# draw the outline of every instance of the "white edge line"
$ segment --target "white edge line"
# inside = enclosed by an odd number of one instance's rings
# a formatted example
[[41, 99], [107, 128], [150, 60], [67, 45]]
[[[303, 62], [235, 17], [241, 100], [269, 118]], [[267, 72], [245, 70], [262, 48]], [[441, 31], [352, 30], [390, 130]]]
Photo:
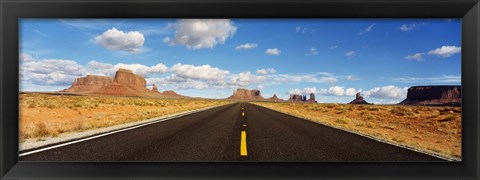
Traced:
[[[219, 105], [221, 106], [217, 106], [209, 108], [203, 110], [199, 110], [175, 116], [157, 120], [126, 128], [105, 133], [98, 135], [96, 135], [89, 137], [65, 143], [52, 146], [39, 149], [19, 154], [19, 158], [20, 157], [40, 152], [48, 150], [65, 146], [85, 141], [105, 136], [121, 132], [130, 130], [157, 123], [177, 118], [185, 116], [204, 111], [223, 106], [225, 105]], [[224, 104], [227, 105], [231, 105], [229, 104]]]
[[268, 107], [263, 106], [251, 103], [249, 104], [251, 104], [266, 108], [280, 113], [298, 118], [307, 120], [308, 121], [323, 125], [329, 127], [340, 130], [344, 131], [374, 140], [380, 142], [388, 144], [402, 148], [414, 151], [420, 153], [428, 155], [439, 158], [444, 160], [451, 161], [461, 161], [454, 158], [452, 158], [441, 156], [437, 154], [430, 152], [419, 150], [409, 146], [391, 142], [369, 135], [360, 133], [361, 132], [357, 132], [345, 129], [341, 129], [325, 123], [318, 122], [290, 114], [289, 114], [272, 109]]

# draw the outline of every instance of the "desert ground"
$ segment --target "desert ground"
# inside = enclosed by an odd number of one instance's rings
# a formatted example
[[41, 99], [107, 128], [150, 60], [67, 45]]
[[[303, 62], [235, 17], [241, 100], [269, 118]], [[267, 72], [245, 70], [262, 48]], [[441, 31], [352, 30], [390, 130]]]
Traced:
[[36, 139], [41, 140], [46, 137], [55, 137], [62, 133], [85, 131], [91, 129], [107, 127], [119, 124], [134, 122], [156, 117], [214, 106], [226, 104], [231, 102], [219, 100], [174, 98], [166, 99], [135, 97], [88, 96], [73, 96], [32, 93], [23, 93], [19, 95], [20, 127], [19, 136], [21, 143], [27, 139]]
[[255, 104], [288, 114], [319, 123], [341, 129], [372, 137], [377, 139], [423, 151], [457, 160], [461, 160], [461, 138], [462, 134], [461, 121], [461, 107], [444, 107], [422, 106], [386, 105], [362, 105], [340, 104], [324, 104], [281, 102], [252, 102]]

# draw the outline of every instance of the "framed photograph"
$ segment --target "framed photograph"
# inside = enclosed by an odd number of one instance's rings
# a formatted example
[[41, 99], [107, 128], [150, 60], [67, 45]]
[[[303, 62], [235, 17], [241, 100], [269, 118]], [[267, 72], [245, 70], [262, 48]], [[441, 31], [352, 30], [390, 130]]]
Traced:
[[227, 0], [183, 1], [23, 1], [14, 1], [2, 1], [0, 5], [1, 16], [0, 141], [0, 179], [111, 179], [180, 178], [249, 179], [254, 178], [327, 179], [479, 179], [479, 84], [480, 5], [478, 0], [372, 1], [231, 1]]

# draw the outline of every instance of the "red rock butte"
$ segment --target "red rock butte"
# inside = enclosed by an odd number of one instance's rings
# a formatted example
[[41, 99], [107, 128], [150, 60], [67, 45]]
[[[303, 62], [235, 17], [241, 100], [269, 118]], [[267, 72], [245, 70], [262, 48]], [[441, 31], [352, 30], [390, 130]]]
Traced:
[[264, 99], [261, 95], [260, 90], [251, 90], [240, 88], [238, 88], [231, 96], [226, 99], [246, 100], [264, 100]]
[[67, 92], [77, 94], [105, 95], [110, 96], [125, 96], [148, 97], [159, 97], [167, 95], [170, 96], [181, 96], [176, 93], [172, 91], [169, 91], [165, 94], [158, 92], [158, 87], [155, 85], [153, 85], [152, 90], [146, 89], [146, 82], [145, 78], [139, 75], [135, 74], [130, 70], [120, 68], [116, 73], [114, 77], [103, 76], [93, 75], [88, 75], [84, 77], [77, 78], [68, 89], [62, 90], [62, 92]]
[[445, 106], [461, 106], [461, 86], [413, 86], [408, 89], [407, 98], [398, 104], [415, 105], [422, 105]]

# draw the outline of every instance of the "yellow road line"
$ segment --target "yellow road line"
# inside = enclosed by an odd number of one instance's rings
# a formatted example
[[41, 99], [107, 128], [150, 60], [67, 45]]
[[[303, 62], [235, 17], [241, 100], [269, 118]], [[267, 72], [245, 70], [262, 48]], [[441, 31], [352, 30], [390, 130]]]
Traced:
[[247, 156], [246, 138], [246, 133], [245, 131], [241, 131], [241, 139], [240, 154], [242, 156]]
[[242, 112], [242, 116], [245, 116], [245, 114], [243, 110]]
[[248, 125], [243, 124], [243, 127], [246, 127]]

